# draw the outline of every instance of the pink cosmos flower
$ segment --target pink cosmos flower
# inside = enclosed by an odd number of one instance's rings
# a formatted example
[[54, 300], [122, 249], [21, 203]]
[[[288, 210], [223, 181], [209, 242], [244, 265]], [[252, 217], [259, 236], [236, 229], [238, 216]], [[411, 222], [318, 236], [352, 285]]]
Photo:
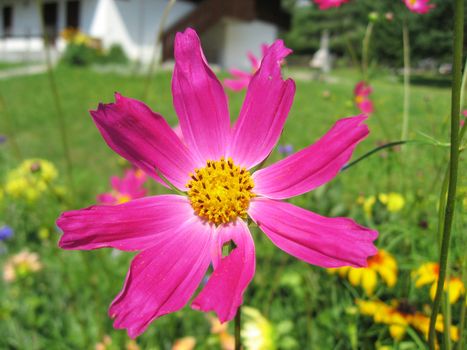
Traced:
[[125, 203], [133, 199], [144, 197], [146, 194], [146, 190], [142, 187], [146, 180], [146, 174], [139, 169], [135, 170], [126, 170], [124, 178], [121, 179], [116, 176], [111, 176], [111, 185], [113, 190], [110, 192], [101, 194], [97, 196], [97, 199], [100, 204], [113, 205]]
[[363, 81], [358, 82], [354, 88], [355, 102], [357, 106], [363, 114], [368, 115], [373, 114], [374, 110], [373, 102], [370, 100], [369, 95], [373, 92], [372, 87]]
[[408, 9], [412, 12], [420, 14], [424, 14], [428, 13], [431, 9], [435, 7], [435, 5], [433, 4], [429, 4], [429, 0], [403, 0]]
[[[238, 120], [231, 127], [226, 96], [222, 86], [206, 62], [196, 32], [189, 28], [183, 33], [177, 33], [175, 41], [175, 65], [172, 83], [173, 100], [184, 138], [183, 144], [162, 116], [152, 111], [141, 102], [116, 94], [116, 103], [102, 104], [91, 114], [103, 137], [111, 148], [158, 181], [160, 174], [185, 195], [162, 195], [136, 199], [117, 206], [96, 206], [63, 213], [56, 223], [64, 231], [59, 243], [62, 249], [91, 249], [111, 247], [126, 251], [141, 251], [133, 260], [122, 290], [111, 304], [109, 311], [116, 328], [126, 328], [130, 337], [139, 336], [154, 319], [180, 309], [186, 305], [202, 280], [211, 262], [214, 270], [202, 291], [195, 298], [191, 307], [203, 311], [215, 311], [222, 323], [231, 320], [242, 303], [244, 292], [255, 272], [255, 247], [247, 222], [248, 215], [270, 239], [282, 250], [309, 263], [324, 267], [366, 266], [368, 257], [377, 254], [373, 243], [378, 233], [362, 226], [347, 218], [326, 218], [282, 200], [305, 193], [331, 180], [350, 158], [355, 147], [369, 132], [363, 115], [340, 120], [317, 142], [261, 170], [251, 170], [267, 157], [278, 140], [293, 101], [296, 86], [291, 79], [283, 80], [278, 62], [289, 52], [280, 39], [269, 47], [260, 68], [251, 80]], [[236, 245], [228, 256], [222, 257], [222, 247], [232, 240]]]
[[314, 0], [317, 5], [318, 5], [320, 10], [325, 10], [334, 7], [339, 7], [343, 4], [349, 1], [350, 0]]
[[[253, 53], [249, 52], [247, 54], [252, 66], [251, 72], [245, 72], [235, 68], [228, 70], [233, 77], [233, 79], [224, 79], [224, 85], [228, 88], [234, 91], [240, 91], [248, 87], [250, 81], [258, 69], [260, 68], [261, 62], [264, 56], [268, 49], [268, 45], [262, 44], [261, 48], [262, 50], [262, 56], [259, 60]], [[289, 49], [284, 47], [284, 57], [288, 55], [292, 51]]]

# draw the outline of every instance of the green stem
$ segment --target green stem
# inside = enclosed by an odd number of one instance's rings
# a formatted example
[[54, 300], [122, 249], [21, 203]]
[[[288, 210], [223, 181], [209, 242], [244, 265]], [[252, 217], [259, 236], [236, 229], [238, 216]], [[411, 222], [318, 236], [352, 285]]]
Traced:
[[349, 168], [355, 165], [361, 161], [375, 153], [387, 148], [393, 147], [404, 144], [411, 143], [423, 143], [423, 142], [416, 140], [403, 140], [401, 141], [396, 141], [385, 144], [374, 149], [366, 153], [360, 157], [346, 165], [340, 170], [342, 171], [346, 170]]
[[[451, 323], [451, 306], [449, 300], [449, 290], [448, 287], [443, 295], [442, 305], [443, 321], [444, 330], [443, 331], [443, 349], [446, 350], [451, 350], [452, 347], [450, 335]], [[449, 267], [448, 265], [447, 274], [447, 279], [449, 279]]]
[[362, 68], [363, 80], [368, 83], [368, 76], [369, 56], [369, 52], [370, 42], [371, 36], [373, 31], [374, 23], [370, 21], [367, 26], [365, 34], [362, 45]]
[[72, 171], [73, 167], [71, 157], [65, 118], [60, 100], [57, 86], [53, 71], [49, 48], [48, 40], [43, 16], [42, 0], [37, 0], [36, 2], [38, 10], [40, 23], [42, 32], [44, 49], [46, 62], [47, 72], [50, 87], [56, 112], [61, 139], [66, 165], [66, 172], [70, 189], [72, 193], [72, 199], [75, 192]]
[[409, 33], [407, 19], [405, 16], [403, 23], [403, 46], [404, 68], [404, 89], [403, 112], [403, 117], [402, 128], [401, 139], [407, 139], [408, 135], [409, 123], [410, 113], [409, 115], [410, 101], [410, 48]]
[[451, 108], [451, 136], [448, 191], [445, 214], [442, 241], [439, 264], [439, 275], [435, 297], [430, 321], [429, 334], [429, 343], [430, 349], [435, 350], [435, 327], [446, 276], [446, 269], [449, 252], [451, 230], [456, 201], [455, 199], [456, 195], [459, 155], [459, 126], [462, 65], [464, 25], [464, 0], [455, 0], [454, 18], [453, 55], [453, 74], [452, 85]]
[[466, 59], [464, 67], [463, 77], [462, 78], [461, 91], [460, 102], [461, 100], [460, 111], [462, 111], [463, 110], [465, 102], [464, 100], [465, 90], [467, 86], [467, 59]]
[[235, 322], [235, 332], [234, 336], [235, 340], [235, 350], [241, 350], [241, 306], [238, 307], [237, 311], [234, 322]]
[[161, 43], [165, 25], [169, 14], [176, 1], [177, 0], [170, 0], [165, 7], [163, 12], [161, 21], [157, 32], [153, 50], [149, 66], [146, 77], [142, 98], [143, 101], [146, 100], [149, 93], [149, 89], [151, 84], [153, 74], [156, 67], [159, 64], [162, 53], [158, 51], [161, 47]]

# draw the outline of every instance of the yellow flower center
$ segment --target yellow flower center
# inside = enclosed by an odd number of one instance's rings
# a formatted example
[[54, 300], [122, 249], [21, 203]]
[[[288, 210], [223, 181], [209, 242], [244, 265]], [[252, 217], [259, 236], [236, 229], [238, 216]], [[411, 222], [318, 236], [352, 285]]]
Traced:
[[115, 196], [117, 200], [117, 204], [122, 204], [127, 202], [131, 200], [131, 196], [127, 194], [117, 193]]
[[227, 161], [223, 157], [217, 161], [208, 160], [204, 168], [195, 169], [195, 173], [191, 174], [191, 179], [187, 184], [188, 190], [188, 194], [191, 204], [197, 215], [217, 225], [234, 221], [237, 217], [246, 218], [249, 202], [255, 195], [252, 191], [254, 183], [249, 172], [245, 168], [235, 165], [230, 157]]

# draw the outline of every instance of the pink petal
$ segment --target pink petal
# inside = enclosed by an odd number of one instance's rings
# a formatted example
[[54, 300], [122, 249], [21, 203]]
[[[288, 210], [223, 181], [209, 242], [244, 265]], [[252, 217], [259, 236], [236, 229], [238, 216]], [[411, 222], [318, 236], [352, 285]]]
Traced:
[[232, 139], [228, 153], [236, 163], [248, 168], [255, 166], [267, 157], [278, 140], [292, 103], [295, 92], [295, 83], [291, 80], [284, 81], [281, 76], [280, 61], [292, 51], [286, 48], [281, 40], [277, 40], [268, 50], [266, 55], [262, 61], [261, 66], [250, 82], [246, 96], [238, 119], [234, 127]]
[[253, 71], [256, 71], [260, 66], [260, 61], [252, 52], [248, 52], [247, 55], [250, 61]]
[[242, 79], [246, 79], [250, 80], [253, 75], [254, 74], [249, 73], [233, 68], [229, 70], [229, 73], [236, 78]]
[[369, 134], [368, 126], [359, 124], [365, 120], [367, 116], [358, 116], [340, 120], [317, 142], [288, 157], [254, 173], [253, 177], [255, 185], [255, 193], [274, 199], [280, 199], [292, 197], [309, 191], [329, 181], [335, 177], [345, 163], [349, 160], [356, 145]]
[[130, 196], [131, 199], [134, 199], [144, 197], [146, 194], [146, 190], [142, 186], [146, 180], [146, 176], [142, 171], [138, 170], [130, 169], [125, 172], [125, 177], [121, 181], [119, 186], [117, 190], [121, 193]]
[[166, 314], [177, 311], [185, 306], [201, 281], [210, 263], [210, 256], [209, 252], [212, 239], [212, 227], [204, 223], [197, 217], [186, 222], [177, 221], [179, 228], [170, 232], [154, 246], [145, 250], [134, 258], [127, 276], [122, 290], [112, 303], [109, 310], [110, 317], [115, 318], [114, 327], [119, 329], [126, 328], [129, 336], [134, 338], [143, 333], [150, 323], [155, 319]]
[[367, 115], [369, 115], [373, 113], [374, 111], [374, 109], [372, 101], [368, 99], [366, 99], [357, 105], [361, 112]]
[[97, 201], [99, 204], [108, 205], [112, 205], [116, 204], [118, 200], [117, 199], [113, 194], [109, 193], [105, 193], [97, 195]]
[[122, 250], [129, 251], [145, 249], [152, 246], [167, 235], [171, 235], [173, 231], [182, 223], [194, 217], [191, 205], [186, 197], [173, 195], [162, 195], [133, 200], [120, 205], [110, 206], [92, 206], [84, 209], [65, 212], [57, 219], [57, 224], [63, 232], [59, 245], [62, 249], [77, 249], [86, 250], [107, 247], [112, 247]]
[[247, 79], [224, 79], [224, 82], [223, 82], [226, 87], [232, 90], [237, 92], [242, 90], [248, 87], [249, 83], [250, 83], [250, 79], [249, 78]]
[[116, 94], [116, 103], [106, 104], [101, 104], [96, 111], [90, 111], [97, 126], [108, 145], [116, 152], [155, 179], [162, 182], [157, 174], [156, 168], [173, 184], [179, 189], [184, 190], [189, 178], [189, 174], [195, 167], [191, 155], [188, 150], [180, 141], [162, 116], [153, 112], [142, 102]]
[[174, 105], [179, 118], [185, 142], [189, 148], [198, 154], [198, 159], [204, 166], [207, 159], [217, 160], [224, 156], [230, 133], [230, 122], [226, 96], [222, 86], [205, 61], [198, 36], [194, 30], [189, 28], [183, 33], [177, 33], [175, 40], [175, 67], [172, 82], [172, 88]]
[[376, 254], [377, 250], [372, 242], [377, 238], [377, 232], [356, 224], [353, 220], [345, 218], [327, 218], [285, 202], [272, 200], [265, 198], [256, 198], [250, 203], [249, 214], [261, 229], [280, 249], [308, 263], [328, 268], [346, 266], [360, 267], [367, 266], [367, 258]]
[[371, 94], [373, 90], [372, 87], [365, 82], [363, 81], [361, 81], [357, 83], [354, 89], [354, 95], [357, 96], [361, 96], [366, 97], [370, 94]]
[[[215, 268], [205, 287], [193, 302], [192, 307], [195, 309], [207, 312], [212, 310], [216, 312], [220, 321], [225, 322], [234, 318], [238, 308], [243, 302], [243, 296], [244, 292], [254, 275], [255, 269], [255, 250], [254, 243], [249, 230], [244, 221], [239, 219], [233, 224], [219, 226], [218, 239], [215, 243], [218, 251], [218, 255], [214, 261]], [[227, 256], [222, 259], [222, 246], [231, 239], [235, 242], [236, 248]]]

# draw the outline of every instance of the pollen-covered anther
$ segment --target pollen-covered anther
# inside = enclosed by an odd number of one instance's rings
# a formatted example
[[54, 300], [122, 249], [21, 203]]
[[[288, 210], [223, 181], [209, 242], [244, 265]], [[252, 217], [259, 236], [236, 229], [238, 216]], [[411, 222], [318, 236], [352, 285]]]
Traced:
[[255, 186], [250, 173], [246, 169], [234, 164], [231, 158], [225, 159], [223, 157], [217, 161], [208, 160], [204, 168], [195, 169], [194, 173], [190, 174], [191, 180], [187, 183], [188, 193], [191, 204], [195, 211], [200, 217], [218, 225], [224, 223], [234, 221], [237, 217], [246, 218], [249, 202], [255, 195], [252, 191]]

